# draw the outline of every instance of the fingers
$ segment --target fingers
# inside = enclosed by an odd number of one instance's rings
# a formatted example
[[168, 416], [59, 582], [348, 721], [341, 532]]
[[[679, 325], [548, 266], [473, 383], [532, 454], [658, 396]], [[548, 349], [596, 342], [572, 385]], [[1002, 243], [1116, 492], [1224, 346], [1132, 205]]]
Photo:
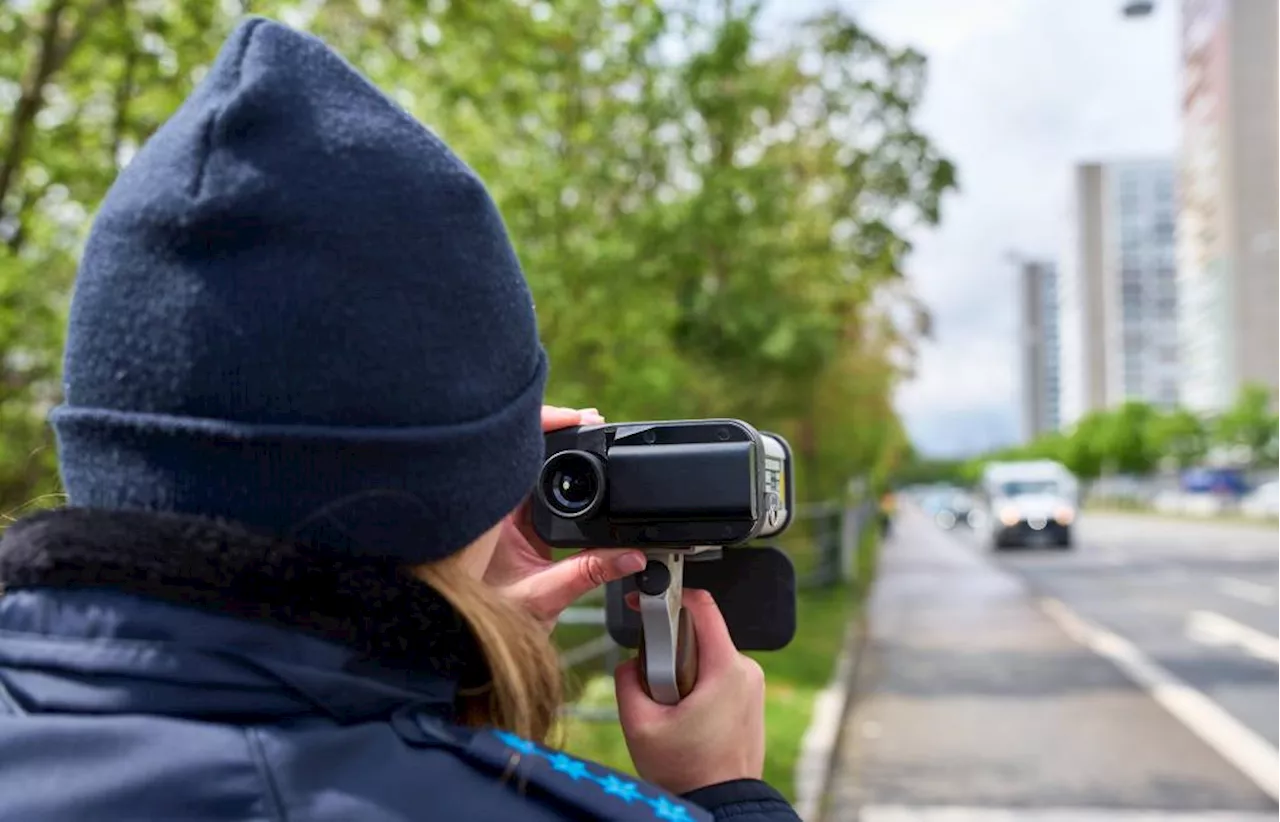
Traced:
[[557, 615], [586, 593], [604, 584], [638, 572], [645, 567], [646, 561], [643, 552], [591, 549], [579, 553], [558, 562], [524, 580], [529, 589], [525, 600], [537, 614]]
[[518, 512], [505, 518], [501, 524], [502, 531], [498, 549], [512, 551], [518, 554], [525, 554], [534, 555], [548, 562], [552, 560], [551, 549], [534, 532], [531, 525], [525, 525], [518, 520]]
[[544, 433], [580, 425], [592, 425], [604, 423], [604, 419], [596, 408], [580, 409], [570, 409], [544, 405], [541, 412], [542, 429]]
[[736, 663], [740, 656], [733, 642], [722, 614], [709, 592], [699, 589], [685, 589], [683, 596], [683, 606], [690, 612], [698, 644], [698, 657], [700, 676], [712, 674]]
[[643, 728], [649, 725], [652, 718], [660, 714], [666, 707], [652, 700], [644, 691], [640, 680], [639, 665], [637, 659], [629, 659], [618, 665], [614, 672], [615, 693], [619, 714], [619, 720], [624, 728]]

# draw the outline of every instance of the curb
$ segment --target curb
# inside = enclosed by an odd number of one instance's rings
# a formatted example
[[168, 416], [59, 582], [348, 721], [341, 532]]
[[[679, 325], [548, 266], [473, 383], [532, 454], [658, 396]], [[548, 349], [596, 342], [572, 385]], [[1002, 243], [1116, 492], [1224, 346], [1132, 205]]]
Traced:
[[832, 679], [816, 698], [810, 723], [802, 739], [794, 777], [797, 799], [794, 807], [800, 818], [806, 822], [817, 822], [823, 808], [823, 802], [834, 770], [835, 758], [845, 718], [852, 696], [856, 670], [865, 640], [865, 619], [860, 608], [848, 625]]

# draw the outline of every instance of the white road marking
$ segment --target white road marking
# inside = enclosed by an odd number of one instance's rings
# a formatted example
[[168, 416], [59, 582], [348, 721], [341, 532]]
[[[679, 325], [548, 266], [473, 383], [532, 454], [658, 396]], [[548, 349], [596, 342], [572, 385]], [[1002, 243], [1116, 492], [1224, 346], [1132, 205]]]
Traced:
[[1217, 581], [1217, 588], [1222, 593], [1249, 602], [1265, 606], [1274, 606], [1277, 602], [1277, 593], [1274, 587], [1262, 584], [1229, 577], [1220, 577]]
[[1127, 640], [1079, 616], [1057, 599], [1045, 598], [1040, 601], [1041, 609], [1072, 638], [1110, 661], [1192, 732], [1274, 799], [1280, 798], [1280, 755], [1274, 746], [1245, 726], [1202, 693], [1194, 689], [1148, 657]]
[[860, 822], [1275, 822], [1275, 813], [1234, 811], [1177, 812], [1156, 810], [1138, 810], [1103, 808], [1005, 808], [942, 806], [905, 806], [872, 805], [861, 808], [859, 815]]
[[1253, 657], [1275, 663], [1280, 663], [1280, 642], [1277, 638], [1256, 630], [1219, 614], [1205, 611], [1194, 611], [1187, 617], [1186, 634], [1190, 640], [1203, 644], [1218, 647], [1238, 647]]

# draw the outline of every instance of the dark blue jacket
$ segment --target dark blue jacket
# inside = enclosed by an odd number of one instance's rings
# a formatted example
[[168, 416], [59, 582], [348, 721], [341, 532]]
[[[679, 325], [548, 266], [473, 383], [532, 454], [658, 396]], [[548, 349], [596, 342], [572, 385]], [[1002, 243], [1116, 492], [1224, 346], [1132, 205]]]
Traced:
[[[732, 818], [737, 822], [794, 822], [795, 814], [774, 790], [754, 779], [718, 785], [679, 799], [640, 781], [501, 732], [468, 730], [451, 722], [458, 683], [472, 675], [465, 631], [427, 631], [446, 617], [424, 586], [370, 569], [368, 563], [319, 562], [317, 556], [223, 525], [185, 518], [68, 510], [29, 518], [8, 529], [0, 549], [0, 818], [4, 822], [107, 820], [363, 820], [703, 820]], [[410, 665], [418, 640], [433, 650]], [[368, 603], [363, 610], [342, 610], [356, 601]]]

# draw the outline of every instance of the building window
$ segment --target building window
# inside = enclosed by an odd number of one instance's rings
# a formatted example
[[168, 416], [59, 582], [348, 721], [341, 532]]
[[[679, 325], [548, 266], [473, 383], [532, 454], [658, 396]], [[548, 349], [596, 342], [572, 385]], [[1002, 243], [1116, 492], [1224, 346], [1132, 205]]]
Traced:
[[1120, 186], [1120, 207], [1122, 212], [1129, 212], [1137, 209], [1140, 192], [1140, 188], [1139, 181], [1130, 175], [1126, 175], [1121, 177]]

